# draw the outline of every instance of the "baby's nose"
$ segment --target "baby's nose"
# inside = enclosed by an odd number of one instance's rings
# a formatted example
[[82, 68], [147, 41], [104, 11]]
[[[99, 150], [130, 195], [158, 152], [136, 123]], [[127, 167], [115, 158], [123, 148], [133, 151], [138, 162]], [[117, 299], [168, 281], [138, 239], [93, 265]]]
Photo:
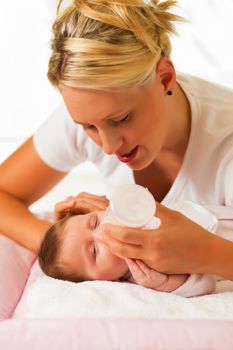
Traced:
[[96, 229], [96, 230], [93, 231], [93, 239], [98, 243], [103, 244], [107, 246], [105, 243], [106, 235], [106, 231], [104, 227], [102, 227], [102, 222]]
[[93, 238], [98, 241], [101, 241], [101, 230], [99, 226], [98, 228], [96, 228], [93, 232]]

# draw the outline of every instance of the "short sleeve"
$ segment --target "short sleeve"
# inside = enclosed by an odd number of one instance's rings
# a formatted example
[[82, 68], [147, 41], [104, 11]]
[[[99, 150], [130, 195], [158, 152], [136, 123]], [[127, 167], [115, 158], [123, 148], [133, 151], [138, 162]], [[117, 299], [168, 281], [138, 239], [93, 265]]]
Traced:
[[49, 166], [61, 172], [67, 172], [77, 165], [86, 160], [87, 154], [85, 147], [86, 137], [83, 132], [82, 127], [74, 123], [64, 105], [60, 105], [38, 129], [33, 136], [34, 145], [41, 159]]
[[184, 284], [172, 292], [170, 293], [175, 294], [184, 297], [191, 297], [203, 295], [208, 294], [210, 294], [214, 292], [216, 285], [216, 279], [215, 277], [210, 275], [196, 274], [191, 274]]
[[232, 148], [231, 154], [229, 158], [225, 167], [224, 176], [224, 184], [223, 182], [225, 197], [225, 204], [233, 208], [233, 145]]
[[216, 234], [221, 237], [231, 241], [233, 241], [233, 207], [217, 205], [209, 205], [207, 208], [217, 217], [218, 221], [218, 226]]

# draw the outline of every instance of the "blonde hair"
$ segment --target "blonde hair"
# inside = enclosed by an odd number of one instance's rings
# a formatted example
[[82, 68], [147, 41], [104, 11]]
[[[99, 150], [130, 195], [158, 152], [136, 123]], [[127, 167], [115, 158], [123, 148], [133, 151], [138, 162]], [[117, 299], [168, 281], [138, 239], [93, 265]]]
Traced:
[[145, 86], [151, 82], [157, 61], [164, 56], [169, 57], [171, 52], [171, 46], [169, 38], [169, 33], [175, 33], [173, 22], [182, 20], [180, 17], [167, 11], [172, 7], [176, 5], [176, 1], [168, 0], [162, 2], [158, 0], [110, 0], [106, 1], [90, 0], [73, 0], [71, 4], [59, 13], [63, 0], [60, 0], [58, 5], [58, 15], [53, 25], [52, 54], [49, 62], [48, 79], [56, 88], [61, 84], [72, 87], [100, 90], [114, 90], [118, 89]]

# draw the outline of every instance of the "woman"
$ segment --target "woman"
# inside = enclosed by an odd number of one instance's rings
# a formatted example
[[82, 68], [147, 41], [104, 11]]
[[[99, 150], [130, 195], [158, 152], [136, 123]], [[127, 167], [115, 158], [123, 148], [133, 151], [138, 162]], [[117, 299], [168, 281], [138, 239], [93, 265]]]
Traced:
[[[45, 194], [67, 174], [74, 166], [87, 159], [93, 161], [103, 173], [109, 190], [118, 184], [135, 182], [148, 188], [156, 200], [167, 206], [187, 198], [203, 205], [211, 206], [222, 221], [219, 233], [229, 238], [233, 231], [233, 190], [232, 186], [233, 170], [233, 92], [229, 90], [196, 78], [181, 74], [177, 76], [170, 58], [171, 47], [168, 34], [174, 32], [173, 22], [180, 19], [168, 10], [176, 2], [151, 0], [146, 2], [140, 0], [102, 1], [75, 1], [59, 14], [53, 25], [52, 53], [49, 64], [48, 79], [61, 93], [64, 103], [39, 129], [33, 136], [2, 164], [0, 171], [1, 204], [0, 231], [28, 248], [37, 252], [42, 238], [50, 223], [36, 218], [29, 212], [28, 206]], [[163, 223], [158, 230], [147, 231], [109, 226], [102, 231], [102, 239], [114, 253], [120, 256], [142, 259], [152, 268], [165, 273], [210, 273], [233, 279], [233, 243], [223, 238], [217, 237], [176, 212], [160, 205], [157, 214]]]

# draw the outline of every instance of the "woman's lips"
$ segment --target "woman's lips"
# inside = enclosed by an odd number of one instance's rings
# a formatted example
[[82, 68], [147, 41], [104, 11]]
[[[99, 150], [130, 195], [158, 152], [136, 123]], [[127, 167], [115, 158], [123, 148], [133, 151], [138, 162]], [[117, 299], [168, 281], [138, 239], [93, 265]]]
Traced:
[[123, 155], [117, 155], [118, 159], [122, 162], [127, 163], [131, 161], [135, 158], [136, 155], [138, 150], [138, 146], [135, 147], [135, 148], [128, 153]]

